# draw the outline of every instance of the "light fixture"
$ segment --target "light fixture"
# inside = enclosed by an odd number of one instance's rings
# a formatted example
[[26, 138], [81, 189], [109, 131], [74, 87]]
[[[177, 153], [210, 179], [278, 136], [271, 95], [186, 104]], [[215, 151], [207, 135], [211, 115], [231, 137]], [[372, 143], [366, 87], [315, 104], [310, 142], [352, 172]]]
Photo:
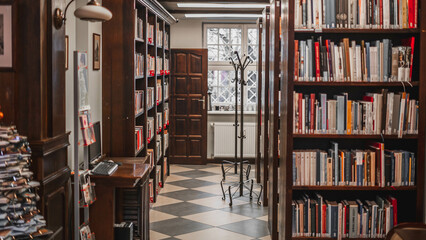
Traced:
[[[110, 20], [112, 17], [112, 13], [107, 9], [97, 2], [97, 0], [91, 0], [84, 6], [80, 7], [74, 11], [74, 15], [78, 18], [82, 20], [94, 22], [102, 21], [101, 22]], [[58, 8], [55, 9], [53, 17], [54, 23], [55, 28], [60, 29], [66, 20], [66, 15], [68, 8], [72, 2], [76, 0], [71, 0], [67, 5], [64, 12]]]
[[269, 5], [270, 4], [252, 4], [248, 3], [232, 4], [226, 4], [206, 3], [177, 3], [178, 8], [179, 7], [186, 8], [231, 8], [250, 9], [262, 9]]
[[229, 13], [231, 14], [185, 14], [185, 17], [188, 18], [258, 18], [263, 16], [260, 14], [233, 14]]

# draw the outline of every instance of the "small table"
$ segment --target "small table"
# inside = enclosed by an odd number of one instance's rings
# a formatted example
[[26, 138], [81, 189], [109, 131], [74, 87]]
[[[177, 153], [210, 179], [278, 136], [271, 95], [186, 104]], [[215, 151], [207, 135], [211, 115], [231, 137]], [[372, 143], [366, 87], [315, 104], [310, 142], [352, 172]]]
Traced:
[[150, 165], [145, 163], [147, 158], [106, 158], [118, 162], [124, 163], [120, 166], [119, 166], [116, 172], [110, 176], [92, 175], [90, 180], [95, 183], [96, 200], [90, 207], [90, 229], [94, 232], [97, 239], [108, 240], [114, 240], [114, 225], [116, 218], [116, 208], [115, 210], [116, 202], [115, 196], [116, 189], [125, 188], [135, 188], [140, 186], [140, 184], [144, 184], [149, 177]]

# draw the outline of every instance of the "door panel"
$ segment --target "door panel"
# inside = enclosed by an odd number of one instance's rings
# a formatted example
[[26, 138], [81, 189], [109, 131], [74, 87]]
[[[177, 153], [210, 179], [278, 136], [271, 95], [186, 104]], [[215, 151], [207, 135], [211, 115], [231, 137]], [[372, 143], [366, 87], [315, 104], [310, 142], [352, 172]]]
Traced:
[[178, 53], [177, 55], [176, 53], [175, 61], [172, 62], [175, 64], [175, 72], [173, 73], [180, 74], [186, 74], [187, 72], [188, 67], [187, 66], [187, 54], [183, 53]]
[[172, 121], [175, 125], [176, 129], [172, 132], [171, 141], [172, 154], [170, 157], [170, 163], [199, 164], [205, 164], [207, 156], [207, 110], [206, 106], [207, 94], [207, 49], [172, 49], [172, 58], [173, 66], [172, 73], [171, 90], [172, 108], [170, 114]]
[[202, 81], [201, 77], [191, 77], [189, 80], [189, 88], [188, 92], [191, 94], [195, 94], [202, 95], [202, 85], [201, 83]]
[[176, 94], [186, 94], [187, 92], [187, 81], [186, 77], [177, 77], [174, 79], [174, 83]]

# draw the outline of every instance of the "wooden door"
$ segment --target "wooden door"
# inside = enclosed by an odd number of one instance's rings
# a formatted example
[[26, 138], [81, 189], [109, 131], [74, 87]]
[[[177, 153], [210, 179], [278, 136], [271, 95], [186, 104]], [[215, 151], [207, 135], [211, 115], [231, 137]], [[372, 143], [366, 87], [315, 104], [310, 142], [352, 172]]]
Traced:
[[207, 49], [172, 49], [172, 66], [171, 99], [172, 105], [170, 114], [172, 122], [170, 144], [171, 150], [170, 159], [170, 163], [195, 164], [206, 164], [207, 150], [207, 76], [208, 64]]

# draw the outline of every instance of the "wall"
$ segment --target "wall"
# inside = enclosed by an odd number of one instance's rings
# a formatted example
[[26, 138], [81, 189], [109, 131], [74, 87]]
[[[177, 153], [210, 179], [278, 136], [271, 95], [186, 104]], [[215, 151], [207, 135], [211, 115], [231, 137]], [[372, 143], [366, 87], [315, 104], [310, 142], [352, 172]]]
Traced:
[[[203, 48], [203, 23], [233, 23], [229, 20], [215, 20], [193, 19], [181, 19], [182, 15], [175, 15], [179, 20], [179, 22], [171, 26], [171, 48]], [[227, 122], [234, 123], [234, 114], [208, 114], [208, 128], [207, 135], [208, 139], [207, 144], [207, 158], [209, 159], [213, 158], [214, 142], [214, 130], [211, 124], [215, 122]], [[246, 114], [245, 117], [245, 123], [251, 123], [256, 122], [256, 114]], [[251, 23], [256, 24], [252, 21], [243, 21], [239, 20], [238, 23]]]
[[[80, 20], [75, 18], [74, 13], [75, 8], [87, 4], [87, 0], [78, 0], [71, 4], [67, 12], [66, 33], [69, 37], [69, 67], [66, 73], [66, 127], [67, 131], [71, 131], [70, 140], [71, 144], [68, 149], [68, 161], [72, 170], [73, 168], [73, 155], [74, 131], [73, 127], [74, 121], [73, 108], [74, 104], [73, 89], [74, 74], [73, 59], [73, 53], [75, 50], [82, 51], [87, 51], [88, 55], [88, 60], [89, 98], [89, 103], [91, 107], [91, 114], [93, 122], [102, 121], [102, 70], [93, 70], [93, 33], [100, 34], [102, 40], [102, 23], [94, 23]], [[83, 148], [79, 148], [79, 158], [81, 163], [83, 157]], [[81, 139], [81, 134], [79, 131], [79, 139]]]

